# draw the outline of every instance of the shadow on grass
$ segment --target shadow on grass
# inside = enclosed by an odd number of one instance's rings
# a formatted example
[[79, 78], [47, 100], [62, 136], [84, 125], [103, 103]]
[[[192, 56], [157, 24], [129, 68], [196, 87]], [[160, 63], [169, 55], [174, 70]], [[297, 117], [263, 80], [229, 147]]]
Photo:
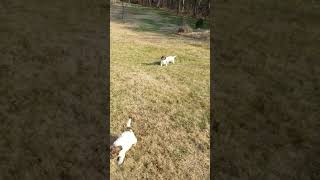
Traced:
[[160, 61], [153, 61], [155, 62], [147, 63], [140, 63], [143, 65], [160, 65]]

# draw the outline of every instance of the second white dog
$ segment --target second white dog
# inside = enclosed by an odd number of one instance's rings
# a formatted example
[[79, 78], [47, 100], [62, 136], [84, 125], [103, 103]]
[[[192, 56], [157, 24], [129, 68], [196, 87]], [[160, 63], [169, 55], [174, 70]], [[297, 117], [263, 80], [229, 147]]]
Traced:
[[173, 63], [174, 65], [176, 56], [168, 56], [167, 58], [166, 56], [166, 61], [167, 59], [169, 63]]
[[163, 66], [161, 65], [166, 65], [166, 67], [169, 63], [173, 63], [174, 65], [176, 56], [166, 56], [168, 57], [162, 56], [161, 59], [160, 65]]

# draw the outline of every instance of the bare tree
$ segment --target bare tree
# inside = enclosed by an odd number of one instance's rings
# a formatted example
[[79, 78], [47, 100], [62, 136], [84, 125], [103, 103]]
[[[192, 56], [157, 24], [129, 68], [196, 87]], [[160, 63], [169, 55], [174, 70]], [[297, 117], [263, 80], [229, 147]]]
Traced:
[[161, 7], [160, 6], [161, 0], [158, 0], [157, 4], [157, 8]]
[[185, 2], [184, 4], [185, 0], [182, 0], [182, 8], [181, 12], [184, 13], [184, 12]]
[[125, 10], [124, 1], [122, 1], [122, 19], [124, 22], [124, 18]]

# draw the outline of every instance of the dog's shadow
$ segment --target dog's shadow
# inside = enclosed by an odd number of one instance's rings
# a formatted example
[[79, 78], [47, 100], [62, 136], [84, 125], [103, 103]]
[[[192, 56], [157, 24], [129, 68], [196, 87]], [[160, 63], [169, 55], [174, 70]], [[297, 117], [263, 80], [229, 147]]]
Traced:
[[155, 62], [147, 63], [142, 63], [142, 65], [160, 65], [160, 61], [153, 61]]

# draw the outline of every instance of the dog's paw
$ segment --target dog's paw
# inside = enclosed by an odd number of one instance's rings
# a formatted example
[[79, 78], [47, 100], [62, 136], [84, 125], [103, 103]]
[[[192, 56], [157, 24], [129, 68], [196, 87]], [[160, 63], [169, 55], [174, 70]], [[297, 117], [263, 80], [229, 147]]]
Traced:
[[124, 160], [124, 158], [118, 157], [117, 159], [117, 163], [119, 166], [123, 164]]

